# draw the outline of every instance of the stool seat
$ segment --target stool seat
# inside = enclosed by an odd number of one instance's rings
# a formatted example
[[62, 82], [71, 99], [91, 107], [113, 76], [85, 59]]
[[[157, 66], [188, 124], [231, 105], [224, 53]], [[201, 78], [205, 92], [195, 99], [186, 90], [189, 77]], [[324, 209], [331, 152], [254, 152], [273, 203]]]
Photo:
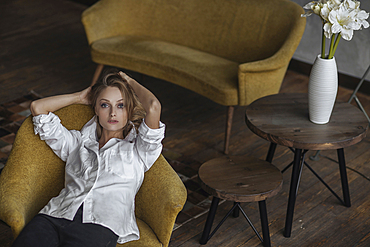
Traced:
[[[275, 195], [282, 189], [283, 178], [280, 170], [270, 163], [253, 157], [245, 156], [224, 156], [207, 161], [200, 166], [198, 173], [200, 182], [202, 189], [213, 196], [212, 202], [200, 241], [202, 245], [206, 244], [232, 212], [234, 217], [238, 217], [240, 211], [246, 219], [254, 231], [265, 247], [271, 247], [267, 215], [266, 199]], [[241, 202], [258, 202], [263, 236], [263, 240], [258, 232], [240, 205]], [[235, 202], [231, 209], [211, 233], [210, 233], [220, 199], [222, 199]]]
[[224, 156], [222, 157], [213, 159], [206, 162], [199, 168], [199, 178], [201, 183], [201, 187], [208, 193], [221, 199], [237, 202], [253, 202], [265, 200], [277, 194], [282, 187], [283, 179], [281, 171], [269, 162], [252, 157], [246, 156]]

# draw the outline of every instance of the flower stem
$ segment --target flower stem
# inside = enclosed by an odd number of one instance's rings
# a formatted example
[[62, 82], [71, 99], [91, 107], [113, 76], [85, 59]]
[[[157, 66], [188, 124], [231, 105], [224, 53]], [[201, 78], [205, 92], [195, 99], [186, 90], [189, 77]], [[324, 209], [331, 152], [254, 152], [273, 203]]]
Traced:
[[335, 41], [334, 46], [333, 44], [333, 48], [330, 49], [330, 51], [328, 59], [332, 59], [333, 58], [339, 43], [341, 36], [341, 34], [339, 33], [336, 38]]
[[335, 40], [334, 37], [335, 39], [335, 34], [333, 34], [331, 38], [331, 40], [329, 52], [328, 59], [331, 59], [332, 58], [334, 54], [333, 52]]
[[[321, 54], [321, 58], [324, 59], [325, 59], [325, 49], [326, 43], [325, 45], [326, 39], [324, 32], [324, 29], [321, 30], [323, 30], [322, 33], [322, 43]], [[323, 24], [324, 26], [324, 23]]]

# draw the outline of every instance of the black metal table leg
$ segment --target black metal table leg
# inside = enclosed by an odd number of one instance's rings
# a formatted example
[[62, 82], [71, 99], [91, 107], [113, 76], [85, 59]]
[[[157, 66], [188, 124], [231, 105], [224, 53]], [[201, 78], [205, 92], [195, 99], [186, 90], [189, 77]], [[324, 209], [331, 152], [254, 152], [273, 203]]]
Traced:
[[208, 214], [206, 222], [201, 238], [199, 242], [200, 244], [205, 245], [209, 239], [209, 235], [211, 230], [214, 218], [217, 210], [218, 204], [220, 199], [216, 197], [213, 197], [212, 203]]
[[341, 149], [337, 149], [337, 150], [339, 165], [341, 179], [343, 194], [344, 204], [346, 207], [350, 207], [351, 206], [349, 190], [347, 175], [346, 168], [344, 153], [344, 149], [342, 147]]
[[[233, 217], [235, 218], [239, 217], [239, 207], [235, 207], [235, 209], [233, 211]], [[238, 203], [236, 202], [234, 202], [234, 205]]]
[[276, 148], [277, 144], [271, 142], [269, 148], [268, 155], [267, 153], [266, 161], [270, 162], [271, 164], [272, 162], [272, 161]]
[[288, 204], [287, 210], [285, 227], [284, 234], [285, 237], [290, 237], [291, 233], [293, 218], [295, 202], [296, 200], [298, 188], [301, 169], [302, 164], [301, 161], [302, 149], [296, 149], [295, 151], [293, 167], [290, 186], [290, 190]]
[[268, 222], [266, 205], [266, 201], [265, 200], [257, 202], [259, 203], [259, 207], [262, 230], [263, 238], [263, 243], [264, 247], [270, 247], [271, 245], [270, 239]]

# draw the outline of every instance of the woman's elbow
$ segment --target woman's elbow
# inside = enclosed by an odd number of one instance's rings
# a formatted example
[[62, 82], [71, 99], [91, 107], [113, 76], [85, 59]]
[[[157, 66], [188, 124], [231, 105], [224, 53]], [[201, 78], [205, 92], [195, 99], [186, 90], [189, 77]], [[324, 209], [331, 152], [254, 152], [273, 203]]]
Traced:
[[155, 115], [160, 115], [161, 113], [161, 105], [158, 99], [154, 99], [152, 100], [151, 100], [148, 111], [152, 114]]
[[37, 100], [32, 102], [31, 102], [30, 106], [30, 110], [33, 116], [35, 116], [39, 115], [43, 113], [42, 110], [41, 108], [40, 110], [40, 104]]
[[145, 107], [146, 113], [145, 122], [149, 128], [154, 129], [158, 129], [160, 126], [161, 105], [157, 99], [154, 99], [149, 101], [146, 108]]

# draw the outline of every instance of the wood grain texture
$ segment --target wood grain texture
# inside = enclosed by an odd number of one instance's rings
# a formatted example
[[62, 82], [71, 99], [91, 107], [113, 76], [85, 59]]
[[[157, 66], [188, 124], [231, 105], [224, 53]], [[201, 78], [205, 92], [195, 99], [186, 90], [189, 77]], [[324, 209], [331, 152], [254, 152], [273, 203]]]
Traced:
[[0, 49], [0, 103], [4, 103], [27, 94], [32, 90], [43, 96], [75, 92], [89, 86], [96, 66], [91, 60], [89, 47], [81, 20], [81, 14], [88, 7], [70, 1], [56, 0], [58, 1], [37, 0], [32, 2], [24, 0], [17, 0], [13, 1], [0, 1]]
[[199, 180], [200, 178], [202, 188], [208, 193], [221, 199], [238, 202], [248, 202], [264, 200], [277, 194], [282, 186], [282, 175], [279, 169], [270, 163], [253, 157], [245, 156], [223, 156], [206, 162], [199, 168]]
[[248, 127], [257, 135], [269, 141], [283, 146], [302, 149], [315, 150], [323, 150], [344, 148], [355, 144], [359, 142], [365, 137], [368, 126], [368, 121], [362, 112], [356, 107], [350, 104], [343, 102], [336, 102], [331, 118], [329, 123], [321, 125], [310, 122], [308, 114], [307, 94], [278, 94], [262, 98], [254, 102], [247, 107], [245, 120]]

